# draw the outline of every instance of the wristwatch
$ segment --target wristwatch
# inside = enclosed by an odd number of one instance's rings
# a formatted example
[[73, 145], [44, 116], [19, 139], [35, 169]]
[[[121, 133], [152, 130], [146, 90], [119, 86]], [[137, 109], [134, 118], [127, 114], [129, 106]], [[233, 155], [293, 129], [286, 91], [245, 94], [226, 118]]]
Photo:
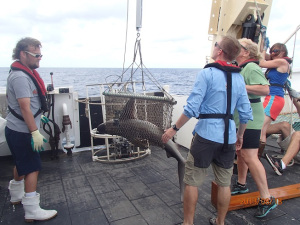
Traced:
[[172, 127], [175, 131], [179, 131], [179, 128], [176, 127], [176, 124], [172, 125]]

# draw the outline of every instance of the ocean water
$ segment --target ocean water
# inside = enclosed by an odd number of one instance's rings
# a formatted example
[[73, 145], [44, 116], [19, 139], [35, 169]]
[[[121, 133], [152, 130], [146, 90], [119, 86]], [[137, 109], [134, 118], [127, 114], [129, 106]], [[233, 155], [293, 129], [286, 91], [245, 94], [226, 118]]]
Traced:
[[[51, 78], [50, 73], [53, 72], [53, 81], [54, 87], [68, 87], [72, 86], [74, 91], [78, 92], [79, 97], [82, 98], [86, 97], [86, 85], [117, 82], [124, 81], [132, 80], [137, 81], [141, 81], [144, 76], [146, 92], [159, 91], [159, 86], [169, 85], [171, 94], [180, 95], [188, 95], [191, 91], [197, 74], [202, 69], [194, 68], [159, 68], [143, 69], [143, 70], [134, 68], [134, 70], [128, 69], [123, 72], [123, 68], [37, 68], [46, 85], [51, 83]], [[292, 86], [295, 90], [300, 91], [300, 69], [296, 69], [293, 73], [292, 77], [290, 79]], [[0, 88], [6, 86], [6, 82], [9, 70], [9, 67], [0, 67]], [[91, 87], [89, 90], [89, 96], [99, 95], [99, 90], [92, 90], [98, 87]], [[142, 91], [142, 87], [137, 85], [137, 92]]]
[[[160, 86], [169, 85], [171, 94], [182, 95], [188, 95], [191, 91], [196, 75], [202, 69], [190, 68], [153, 68], [149, 69], [145, 68], [143, 70], [135, 68], [132, 70], [131, 68], [123, 70], [122, 68], [38, 68], [37, 70], [44, 81], [46, 86], [51, 83], [51, 78], [50, 73], [52, 72], [53, 83], [55, 88], [73, 86], [74, 91], [78, 92], [79, 97], [86, 97], [86, 85], [118, 82], [131, 80], [136, 81], [142, 81], [144, 78], [145, 84], [145, 89], [147, 92], [158, 91]], [[0, 87], [5, 87], [7, 78], [9, 71], [9, 67], [0, 67]], [[142, 91], [142, 87], [137, 85], [137, 92]], [[89, 92], [89, 96], [93, 94]]]

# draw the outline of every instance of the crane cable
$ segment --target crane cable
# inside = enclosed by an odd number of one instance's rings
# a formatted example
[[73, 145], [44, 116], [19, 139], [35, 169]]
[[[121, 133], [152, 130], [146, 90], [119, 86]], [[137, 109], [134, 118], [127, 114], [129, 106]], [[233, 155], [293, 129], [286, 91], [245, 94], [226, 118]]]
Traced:
[[[125, 43], [124, 54], [123, 61], [122, 74], [124, 74], [124, 69], [126, 56], [127, 42], [128, 30], [128, 26], [129, 10], [129, 0], [127, 0], [127, 11], [126, 26], [125, 39]], [[122, 77], [121, 80], [122, 82]]]

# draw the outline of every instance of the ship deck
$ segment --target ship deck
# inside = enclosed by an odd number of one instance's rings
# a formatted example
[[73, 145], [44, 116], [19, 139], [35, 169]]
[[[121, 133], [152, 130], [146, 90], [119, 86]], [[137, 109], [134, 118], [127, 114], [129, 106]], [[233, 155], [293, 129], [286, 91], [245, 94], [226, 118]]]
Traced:
[[[177, 171], [177, 161], [172, 158], [167, 158], [165, 151], [157, 147], [152, 147], [151, 155], [136, 161], [117, 164], [110, 164], [92, 161], [91, 151], [74, 152], [71, 157], [61, 152], [58, 159], [51, 160], [48, 153], [42, 154], [42, 164], [43, 168], [39, 175], [38, 191], [41, 195], [41, 206], [46, 209], [56, 209], [59, 213], [54, 219], [42, 222], [36, 222], [36, 224], [51, 225], [49, 224], [72, 225], [169, 225], [181, 224], [183, 220], [183, 208], [180, 199]], [[257, 219], [253, 217], [256, 207], [247, 208], [229, 212], [226, 218], [227, 224], [274, 224], [300, 224], [300, 198], [293, 198], [285, 201], [263, 219]], [[8, 183], [12, 176], [13, 163], [11, 157], [0, 157], [0, 224], [7, 225], [18, 225], [25, 224], [22, 205], [11, 205], [9, 201]], [[199, 195], [194, 224], [209, 224], [208, 219], [215, 215], [216, 211], [211, 202], [211, 182], [214, 177], [210, 169], [207, 179], [199, 189]], [[265, 159], [261, 159], [266, 169], [269, 188], [273, 188], [292, 184], [300, 183], [300, 164], [296, 164], [286, 170], [282, 176], [277, 176], [268, 164]], [[280, 152], [274, 139], [269, 138], [266, 153]], [[248, 185], [251, 192], [258, 191], [249, 172], [248, 175]], [[181, 147], [180, 152], [186, 157], [187, 149]], [[233, 183], [238, 177], [234, 173], [232, 179]]]

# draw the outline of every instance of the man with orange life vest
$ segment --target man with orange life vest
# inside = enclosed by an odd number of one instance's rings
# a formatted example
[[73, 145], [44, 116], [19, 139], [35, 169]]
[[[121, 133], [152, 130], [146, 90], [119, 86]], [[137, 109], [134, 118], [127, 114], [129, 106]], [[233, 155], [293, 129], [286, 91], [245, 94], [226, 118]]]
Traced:
[[25, 213], [25, 221], [30, 222], [37, 220], [47, 220], [57, 216], [57, 210], [45, 210], [40, 208], [40, 194], [36, 192], [38, 176], [41, 166], [41, 162], [39, 152], [43, 150], [43, 143], [47, 140], [39, 133], [40, 121], [47, 122], [47, 118], [41, 115], [41, 111], [47, 111], [47, 105], [45, 96], [46, 92], [45, 86], [43, 81], [35, 69], [39, 67], [39, 63], [42, 57], [41, 52], [41, 42], [33, 38], [27, 37], [21, 39], [14, 48], [12, 57], [15, 61], [12, 63], [10, 72], [7, 81], [7, 98], [9, 113], [6, 118], [7, 122], [5, 130], [5, 134], [7, 142], [15, 162], [15, 166], [13, 171], [14, 179], [9, 182], [9, 190], [11, 197], [10, 201], [13, 205], [22, 202]]
[[[203, 182], [206, 176], [207, 169], [211, 163], [214, 172], [215, 180], [218, 186], [217, 216], [209, 220], [210, 224], [224, 224], [225, 218], [227, 213], [231, 195], [230, 188], [231, 179], [235, 154], [235, 150], [241, 148], [243, 140], [243, 136], [248, 120], [253, 120], [252, 111], [247, 94], [243, 77], [239, 73], [241, 69], [231, 64], [239, 53], [241, 47], [236, 38], [228, 36], [224, 36], [221, 41], [216, 42], [212, 55], [215, 62], [207, 65], [201, 70], [197, 76], [192, 92], [187, 100], [187, 104], [184, 108], [184, 111], [173, 127], [166, 130], [162, 137], [162, 141], [165, 143], [176, 134], [176, 132], [192, 117], [200, 118], [194, 129], [194, 137], [187, 158], [185, 169], [184, 181], [186, 185], [184, 193], [184, 220], [183, 225], [190, 225], [194, 223], [194, 216], [198, 195], [198, 188]], [[235, 125], [232, 115], [236, 107], [240, 116], [240, 123], [237, 134]]]

